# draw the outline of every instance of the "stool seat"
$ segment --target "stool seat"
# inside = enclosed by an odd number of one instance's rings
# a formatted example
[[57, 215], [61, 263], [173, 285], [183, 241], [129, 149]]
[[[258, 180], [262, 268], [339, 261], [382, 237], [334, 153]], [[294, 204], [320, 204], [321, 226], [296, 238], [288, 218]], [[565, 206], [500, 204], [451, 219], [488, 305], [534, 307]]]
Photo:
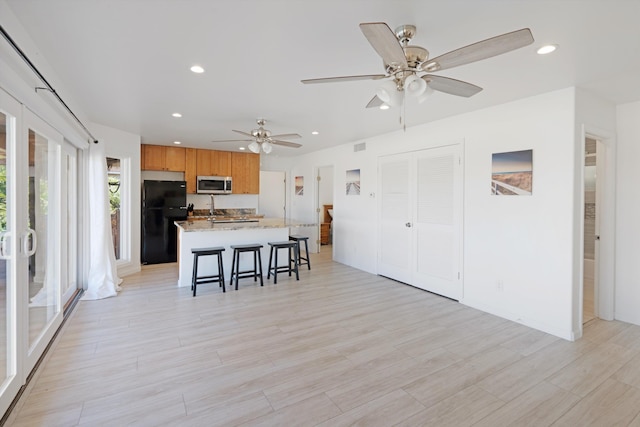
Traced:
[[[238, 280], [241, 278], [246, 278], [253, 277], [255, 282], [260, 277], [260, 285], [263, 286], [262, 266], [261, 257], [261, 248], [263, 248], [263, 244], [242, 244], [238, 245], [231, 245], [231, 249], [233, 249], [232, 270], [229, 285], [233, 287], [233, 281], [235, 277], [235, 290], [238, 290]], [[249, 270], [240, 271], [240, 253], [253, 253], [253, 269]]]
[[[197, 285], [217, 282], [223, 290], [223, 292], [226, 292], [222, 259], [222, 253], [226, 249], [223, 247], [210, 247], [208, 248], [192, 248], [191, 252], [194, 255], [192, 277], [192, 283], [191, 288], [193, 292], [193, 297], [196, 296]], [[213, 256], [213, 255], [217, 256], [217, 262], [218, 274], [205, 276], [198, 276], [198, 261], [201, 256]]]
[[[268, 273], [268, 278], [270, 278], [272, 271], [274, 276], [274, 284], [277, 284], [277, 272], [288, 272], [290, 277], [293, 271], [296, 275], [296, 280], [299, 280], [298, 263], [298, 245], [296, 241], [290, 241], [268, 242], [270, 246], [270, 251]], [[286, 266], [278, 266], [278, 249], [287, 249], [289, 257], [288, 262]], [[272, 264], [272, 259], [275, 262]], [[273, 256], [275, 251], [275, 257]]]
[[[288, 240], [295, 241], [298, 245], [297, 249], [298, 253], [298, 266], [305, 265], [305, 263], [308, 267], [308, 270], [310, 270], [310, 264], [308, 246], [308, 241], [309, 237], [301, 235], [290, 235]], [[301, 243], [299, 242], [304, 242], [305, 248], [305, 256], [302, 256], [301, 251]]]

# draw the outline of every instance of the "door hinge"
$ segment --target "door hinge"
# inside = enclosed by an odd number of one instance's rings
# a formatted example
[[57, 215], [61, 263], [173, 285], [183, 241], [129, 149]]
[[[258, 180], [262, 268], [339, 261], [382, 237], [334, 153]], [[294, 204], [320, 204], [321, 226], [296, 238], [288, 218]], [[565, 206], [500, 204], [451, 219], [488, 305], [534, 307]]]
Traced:
[[321, 176], [317, 176], [317, 181], [321, 181]]

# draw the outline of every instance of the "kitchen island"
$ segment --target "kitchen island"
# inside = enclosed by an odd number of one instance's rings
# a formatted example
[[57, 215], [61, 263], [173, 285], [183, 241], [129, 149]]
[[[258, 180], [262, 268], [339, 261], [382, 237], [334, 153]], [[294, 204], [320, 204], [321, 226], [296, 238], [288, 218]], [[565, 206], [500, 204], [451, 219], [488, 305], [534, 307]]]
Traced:
[[[176, 221], [178, 233], [178, 256], [179, 270], [178, 287], [191, 286], [193, 259], [192, 249], [219, 246], [224, 246], [223, 259], [225, 279], [228, 283], [230, 277], [233, 251], [230, 246], [235, 245], [258, 243], [263, 245], [261, 252], [264, 277], [265, 281], [268, 271], [269, 249], [268, 242], [281, 241], [287, 241], [290, 234], [299, 234], [308, 235], [314, 239], [317, 234], [317, 224], [313, 224], [274, 218], [267, 218], [263, 219], [211, 221], [207, 220], [198, 220]], [[204, 258], [199, 263], [199, 276], [205, 275], [216, 274], [216, 264], [213, 258]], [[253, 263], [252, 257], [243, 256], [240, 262], [240, 270], [252, 269]], [[286, 261], [280, 257], [279, 264], [285, 265]], [[243, 279], [244, 282], [251, 279]]]

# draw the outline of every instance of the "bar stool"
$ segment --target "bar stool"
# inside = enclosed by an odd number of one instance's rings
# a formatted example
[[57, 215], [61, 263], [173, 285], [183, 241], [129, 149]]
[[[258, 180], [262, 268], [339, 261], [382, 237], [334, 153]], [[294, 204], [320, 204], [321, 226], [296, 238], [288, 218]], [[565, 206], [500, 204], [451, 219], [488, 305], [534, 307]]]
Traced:
[[[297, 242], [298, 248], [297, 247], [298, 254], [298, 266], [305, 265], [305, 263], [308, 267], [308, 270], [310, 270], [310, 264], [308, 248], [308, 242], [307, 244], [309, 238], [307, 236], [299, 235], [290, 235], [289, 240]], [[305, 251], [305, 258], [301, 254], [301, 250], [300, 243], [302, 241], [304, 241]]]
[[[262, 266], [260, 249], [264, 246], [260, 244], [245, 244], [243, 245], [232, 245], [231, 247], [234, 251], [233, 256], [231, 276], [229, 285], [232, 286], [234, 278], [235, 276], [235, 290], [238, 290], [238, 279], [253, 277], [255, 282], [260, 277], [260, 285], [263, 286]], [[253, 270], [248, 270], [240, 271], [240, 253], [253, 253], [254, 263]]]
[[[211, 247], [209, 248], [194, 248], [190, 251], [194, 254], [193, 264], [192, 281], [191, 288], [193, 291], [193, 297], [196, 297], [196, 287], [201, 284], [218, 282], [224, 292], [226, 292], [222, 259], [222, 253], [226, 249], [223, 247]], [[206, 256], [213, 256], [217, 256], [218, 270], [218, 274], [206, 276], [197, 276], [198, 272], [198, 265], [199, 257]]]
[[[268, 278], [270, 278], [271, 272], [273, 272], [274, 278], [274, 284], [277, 284], [277, 272], [288, 272], [290, 277], [293, 270], [296, 275], [296, 280], [299, 280], [298, 265], [298, 252], [297, 250], [298, 246], [296, 241], [283, 241], [281, 242], [267, 242], [271, 246], [269, 259]], [[278, 266], [278, 249], [288, 249], [288, 265], [284, 266]], [[276, 259], [272, 267], [272, 259]], [[273, 256], [275, 250], [275, 257]]]

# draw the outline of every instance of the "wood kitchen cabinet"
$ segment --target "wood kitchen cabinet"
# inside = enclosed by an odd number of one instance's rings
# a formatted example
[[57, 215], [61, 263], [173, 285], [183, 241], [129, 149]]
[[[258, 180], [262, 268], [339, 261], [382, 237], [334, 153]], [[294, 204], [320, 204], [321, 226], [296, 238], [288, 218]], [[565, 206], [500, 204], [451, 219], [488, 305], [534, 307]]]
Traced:
[[187, 194], [195, 194], [197, 189], [196, 187], [197, 183], [196, 181], [197, 173], [197, 150], [193, 148], [185, 148], [185, 179], [187, 187]]
[[184, 178], [187, 184], [187, 194], [193, 194], [197, 193], [197, 176], [231, 176], [233, 180], [233, 194], [259, 194], [260, 160], [260, 154], [190, 148], [142, 144], [141, 149], [141, 170], [184, 172]]
[[142, 170], [170, 171], [185, 172], [185, 149], [181, 147], [177, 147], [150, 145], [144, 144], [141, 149], [141, 154]]
[[259, 194], [260, 167], [260, 154], [233, 152], [231, 154], [231, 169], [233, 180], [233, 194]]
[[196, 149], [197, 165], [197, 175], [202, 176], [231, 176], [232, 171], [231, 152], [214, 150], [210, 150]]

